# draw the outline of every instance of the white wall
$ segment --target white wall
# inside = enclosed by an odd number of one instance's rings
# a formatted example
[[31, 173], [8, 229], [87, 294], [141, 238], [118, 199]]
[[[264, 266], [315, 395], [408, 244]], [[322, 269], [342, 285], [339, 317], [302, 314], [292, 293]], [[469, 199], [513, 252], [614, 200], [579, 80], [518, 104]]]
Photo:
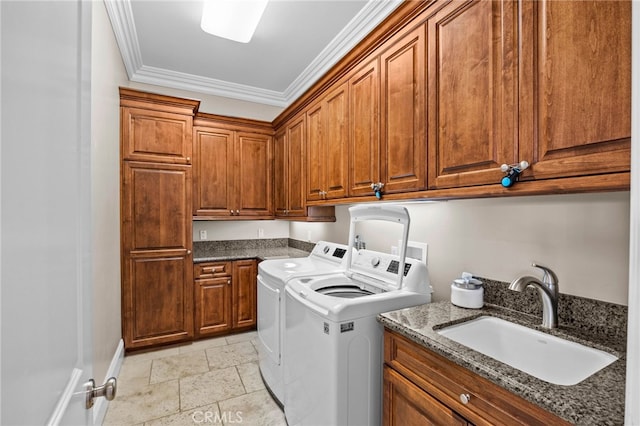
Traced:
[[[559, 275], [561, 293], [627, 305], [628, 295], [629, 235], [629, 192], [561, 195], [465, 200], [417, 204], [411, 203], [405, 204], [411, 215], [410, 240], [428, 243], [428, 266], [436, 300], [449, 299], [451, 280], [468, 271], [480, 276], [508, 282], [522, 274], [540, 274], [528, 265], [533, 261], [550, 267]], [[337, 222], [333, 224], [291, 223], [290, 238], [306, 240], [310, 231], [314, 243], [321, 239], [347, 243], [349, 223], [348, 207], [339, 205], [336, 209]], [[359, 228], [368, 248], [389, 252], [391, 245], [397, 245], [397, 232], [390, 232], [391, 227], [377, 225]]]
[[265, 220], [259, 221], [193, 221], [193, 241], [201, 241], [200, 236], [200, 230], [207, 230], [207, 240], [235, 240], [258, 239], [259, 235], [258, 233], [259, 229], [263, 229], [263, 238], [289, 238], [289, 224], [287, 221], [271, 220]]
[[93, 253], [94, 313], [93, 331], [94, 337], [94, 376], [97, 383], [102, 383], [121, 336], [120, 232], [119, 143], [119, 97], [118, 86], [127, 83], [126, 72], [117, 46], [103, 2], [94, 2], [92, 12], [92, 118], [91, 122], [92, 202]]

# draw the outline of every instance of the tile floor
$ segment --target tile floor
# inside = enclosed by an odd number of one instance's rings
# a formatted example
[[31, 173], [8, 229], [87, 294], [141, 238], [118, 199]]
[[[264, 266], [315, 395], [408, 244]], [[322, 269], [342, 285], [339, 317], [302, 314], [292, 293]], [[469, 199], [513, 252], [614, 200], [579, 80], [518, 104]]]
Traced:
[[286, 425], [284, 414], [265, 388], [258, 369], [257, 336], [256, 331], [199, 341], [188, 345], [159, 350], [125, 357], [118, 379], [117, 397], [110, 403], [103, 425], [133, 425], [140, 426], [173, 425], [239, 425], [255, 426]]

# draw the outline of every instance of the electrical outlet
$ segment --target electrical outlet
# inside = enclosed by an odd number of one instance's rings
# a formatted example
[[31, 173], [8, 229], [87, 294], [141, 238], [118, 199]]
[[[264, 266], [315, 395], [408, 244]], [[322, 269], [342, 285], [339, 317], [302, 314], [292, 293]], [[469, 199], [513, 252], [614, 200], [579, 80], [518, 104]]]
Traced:
[[258, 238], [264, 238], [264, 229], [262, 228], [258, 228]]
[[207, 231], [205, 230], [199, 230], [200, 240], [207, 240]]

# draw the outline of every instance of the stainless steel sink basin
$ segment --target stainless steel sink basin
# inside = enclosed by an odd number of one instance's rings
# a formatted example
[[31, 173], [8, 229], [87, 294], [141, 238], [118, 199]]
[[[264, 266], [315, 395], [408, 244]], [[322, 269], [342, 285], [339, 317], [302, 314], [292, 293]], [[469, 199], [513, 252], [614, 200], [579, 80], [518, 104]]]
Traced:
[[559, 385], [571, 386], [577, 384], [618, 359], [617, 357], [609, 353], [551, 335], [491, 316], [483, 316], [475, 319], [438, 330], [437, 333], [490, 357], [547, 382]]

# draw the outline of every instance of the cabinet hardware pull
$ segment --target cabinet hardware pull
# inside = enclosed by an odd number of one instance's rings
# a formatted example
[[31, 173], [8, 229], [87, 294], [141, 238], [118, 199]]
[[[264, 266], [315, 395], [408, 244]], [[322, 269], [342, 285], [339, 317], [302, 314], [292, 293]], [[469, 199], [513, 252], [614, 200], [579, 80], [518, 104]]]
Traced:
[[529, 167], [529, 163], [524, 160], [519, 163], [511, 165], [502, 164], [501, 171], [507, 174], [501, 179], [501, 183], [503, 187], [508, 188], [512, 186], [515, 182], [519, 180], [519, 176], [525, 169]]
[[464, 394], [460, 394], [459, 398], [462, 403], [466, 405], [467, 404], [470, 402], [471, 398], [470, 394], [466, 393]]

